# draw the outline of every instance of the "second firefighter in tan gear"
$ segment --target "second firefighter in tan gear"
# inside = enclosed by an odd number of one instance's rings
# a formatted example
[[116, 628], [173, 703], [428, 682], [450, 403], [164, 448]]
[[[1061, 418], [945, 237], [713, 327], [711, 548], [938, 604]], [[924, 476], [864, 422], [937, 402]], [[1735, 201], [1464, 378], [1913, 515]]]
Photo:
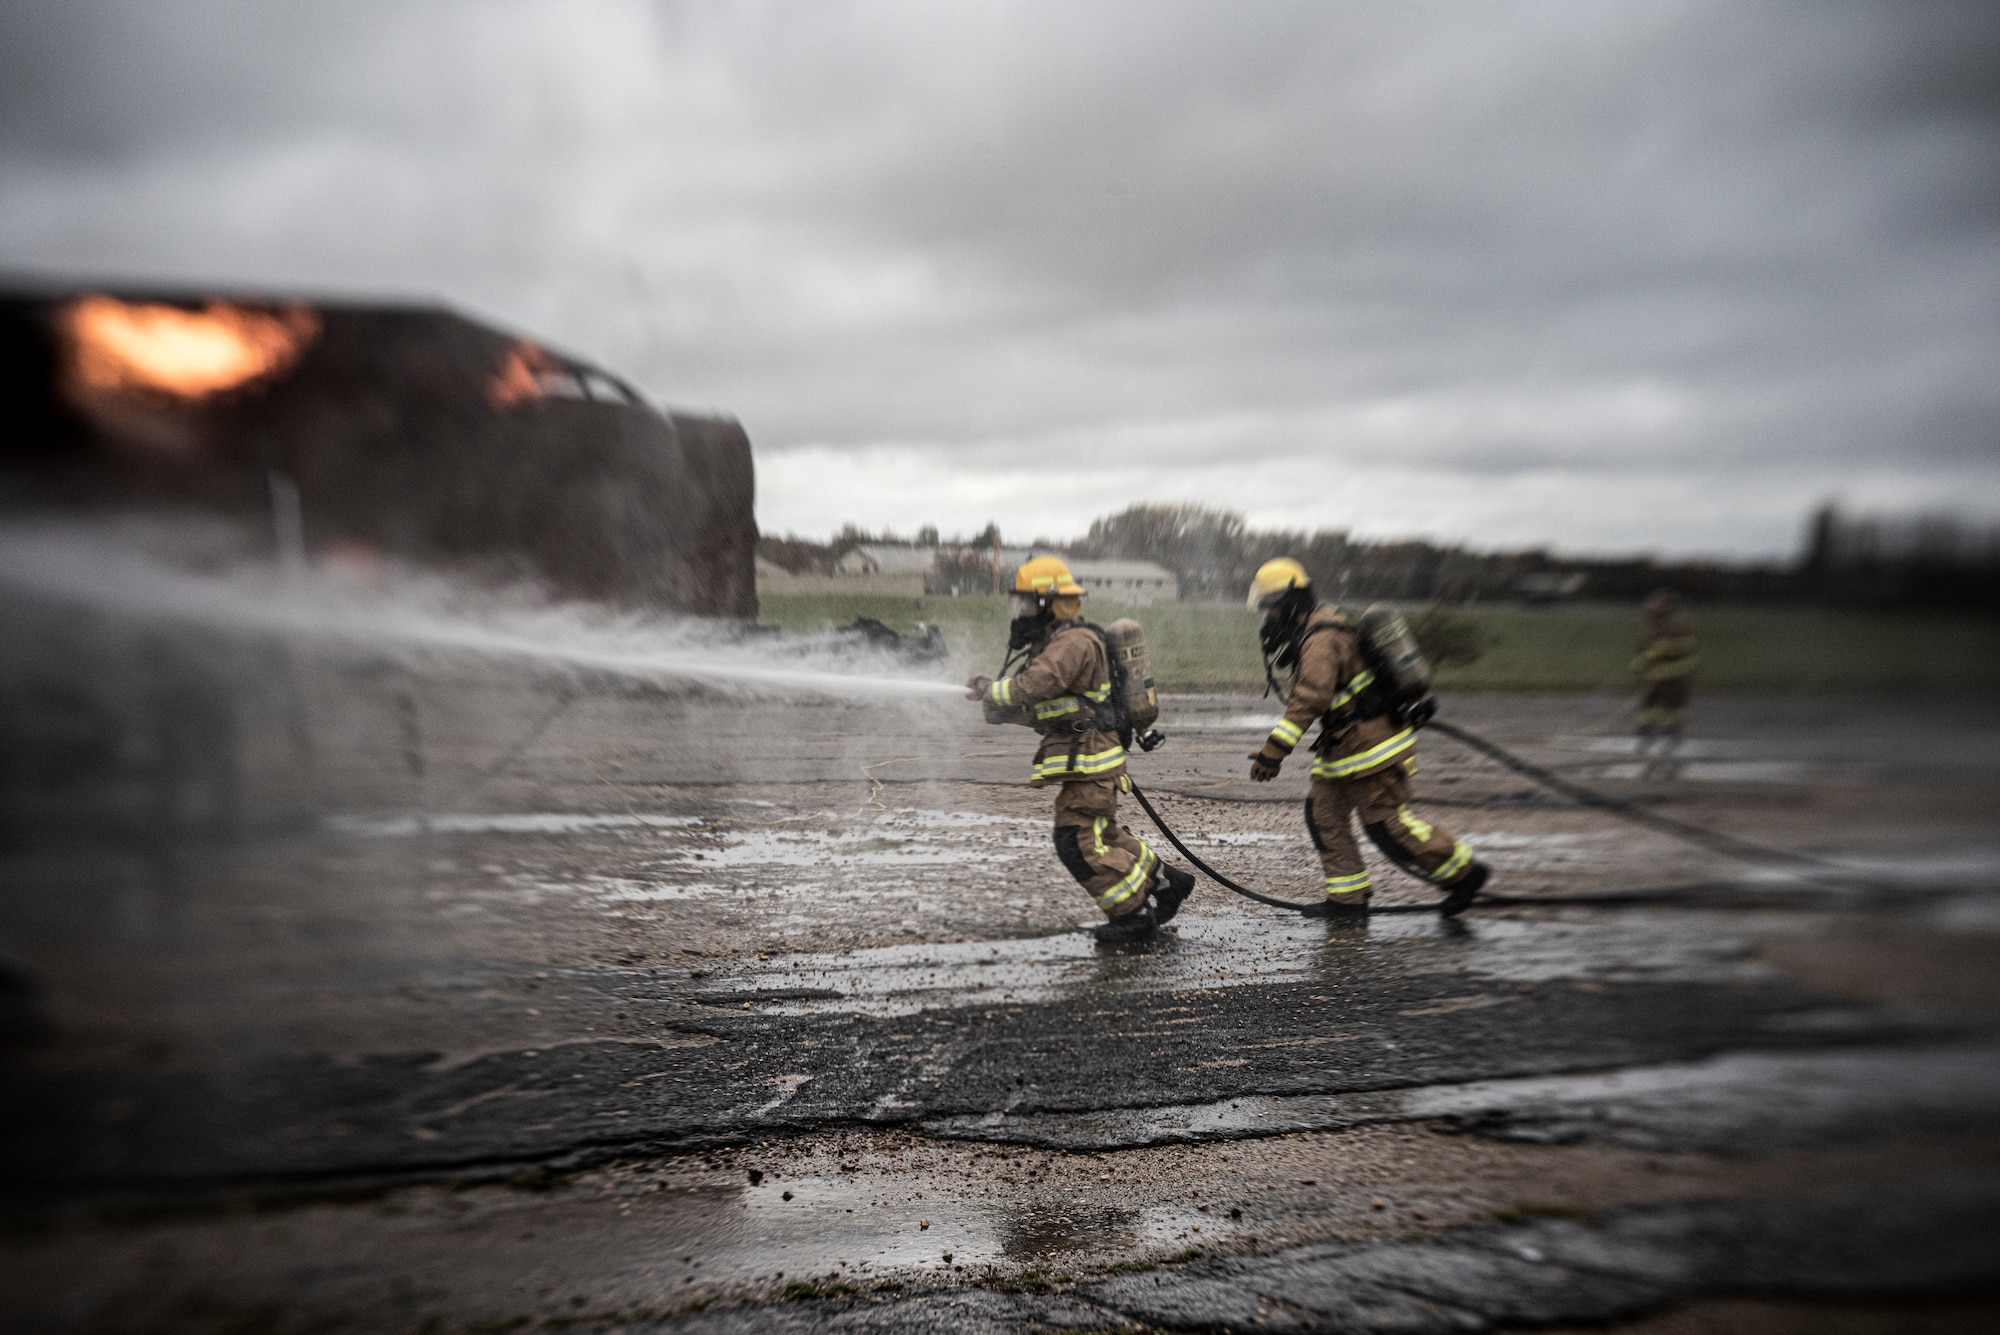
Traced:
[[1054, 807], [1054, 843], [1059, 860], [1115, 925], [1141, 932], [1171, 917], [1194, 883], [1191, 875], [1163, 864], [1150, 846], [1119, 824], [1118, 795], [1128, 789], [1125, 748], [1119, 738], [1113, 705], [1111, 662], [1098, 632], [1081, 619], [1083, 591], [1058, 558], [1040, 557], [1027, 562], [1017, 571], [1009, 647], [1027, 650], [1027, 661], [1015, 675], [969, 682], [973, 695], [983, 701], [988, 722], [1025, 724], [1042, 735], [1031, 770], [1031, 786], [1060, 785]]
[[1636, 715], [1637, 745], [1644, 779], [1673, 778], [1679, 774], [1678, 751], [1690, 699], [1693, 676], [1698, 663], [1697, 642], [1692, 623], [1682, 609], [1678, 593], [1665, 587], [1652, 593], [1643, 604], [1645, 619], [1632, 670], [1645, 687]]
[[1386, 703], [1386, 691], [1362, 651], [1360, 629], [1336, 609], [1317, 603], [1306, 571], [1293, 560], [1279, 559], [1260, 568], [1250, 594], [1251, 605], [1263, 614], [1262, 635], [1267, 658], [1292, 673], [1286, 712], [1251, 759], [1253, 781], [1270, 781], [1315, 723], [1320, 725], [1305, 812], [1308, 832], [1322, 862], [1327, 910], [1360, 911], [1369, 904], [1373, 884], [1351, 827], [1356, 817], [1372, 842], [1398, 867], [1445, 891], [1444, 913], [1460, 912], [1488, 879], [1488, 868], [1475, 860], [1471, 846], [1410, 809], [1409, 779], [1415, 768], [1416, 726]]

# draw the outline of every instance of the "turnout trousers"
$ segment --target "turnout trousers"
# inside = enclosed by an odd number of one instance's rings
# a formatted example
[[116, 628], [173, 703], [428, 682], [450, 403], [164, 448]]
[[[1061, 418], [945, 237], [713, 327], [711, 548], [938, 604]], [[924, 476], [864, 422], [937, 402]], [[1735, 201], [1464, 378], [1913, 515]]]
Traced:
[[1677, 737], [1683, 728], [1691, 694], [1691, 676], [1683, 675], [1660, 680], [1649, 684], [1637, 710], [1637, 729], [1641, 737], [1663, 734]]
[[1685, 674], [1650, 683], [1637, 712], [1637, 748], [1641, 763], [1641, 777], [1648, 780], [1676, 778], [1681, 770], [1677, 757], [1691, 692], [1691, 675]]
[[1313, 777], [1305, 805], [1306, 826], [1323, 864], [1325, 894], [1339, 902], [1357, 904], [1369, 901], [1371, 880], [1352, 830], [1352, 818], [1357, 815], [1370, 840], [1400, 868], [1444, 890], [1465, 875], [1472, 866], [1472, 849], [1443, 827], [1423, 820], [1409, 809], [1409, 779], [1404, 766], [1398, 764], [1359, 778], [1339, 780]]
[[1160, 861], [1148, 845], [1124, 829], [1117, 819], [1118, 796], [1124, 781], [1122, 776], [1062, 782], [1054, 807], [1054, 844], [1064, 866], [1110, 918], [1117, 918], [1141, 908], [1151, 890]]

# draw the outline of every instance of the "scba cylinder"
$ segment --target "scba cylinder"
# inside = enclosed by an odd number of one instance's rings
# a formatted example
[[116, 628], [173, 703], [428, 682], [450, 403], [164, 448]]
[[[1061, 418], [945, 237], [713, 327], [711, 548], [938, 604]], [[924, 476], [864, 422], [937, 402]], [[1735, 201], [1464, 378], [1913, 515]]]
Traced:
[[1125, 709], [1136, 732], [1143, 732], [1152, 727], [1159, 715], [1158, 700], [1145, 634], [1139, 623], [1129, 618], [1121, 618], [1104, 629], [1115, 670], [1122, 670]]
[[1370, 606], [1362, 615], [1359, 627], [1373, 649], [1381, 670], [1388, 678], [1386, 684], [1397, 700], [1414, 701], [1429, 695], [1434, 675], [1433, 669], [1424, 656], [1405, 618], [1393, 609], [1377, 604]]

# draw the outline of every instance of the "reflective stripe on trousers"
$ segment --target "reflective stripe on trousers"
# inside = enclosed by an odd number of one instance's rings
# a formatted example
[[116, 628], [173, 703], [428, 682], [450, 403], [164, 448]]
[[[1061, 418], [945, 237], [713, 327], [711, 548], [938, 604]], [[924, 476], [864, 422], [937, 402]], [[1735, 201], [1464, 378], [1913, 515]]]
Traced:
[[1356, 778], [1338, 781], [1314, 779], [1305, 807], [1308, 831], [1321, 858], [1325, 885], [1330, 893], [1352, 893], [1368, 884], [1368, 871], [1355, 838], [1353, 819], [1358, 816], [1368, 838], [1398, 869], [1438, 886], [1446, 885], [1464, 875], [1474, 860], [1473, 849], [1449, 830], [1417, 815], [1409, 805], [1409, 780], [1403, 766], [1393, 766]]
[[[1131, 871], [1118, 881], [1095, 896], [1098, 906], [1109, 914], [1115, 913], [1118, 907], [1145, 889], [1158, 865], [1158, 857], [1143, 840], [1138, 840], [1142, 851]], [[1102, 826], [1104, 822], [1100, 819], [1097, 825]]]
[[1473, 851], [1470, 845], [1460, 841], [1455, 844], [1454, 850], [1450, 858], [1434, 872], [1428, 873], [1428, 878], [1435, 883], [1443, 884], [1455, 878], [1466, 869], [1472, 859]]
[[1364, 871], [1356, 874], [1335, 876], [1331, 874], [1325, 878], [1324, 885], [1325, 893], [1330, 897], [1369, 891], [1372, 885], [1369, 872]]

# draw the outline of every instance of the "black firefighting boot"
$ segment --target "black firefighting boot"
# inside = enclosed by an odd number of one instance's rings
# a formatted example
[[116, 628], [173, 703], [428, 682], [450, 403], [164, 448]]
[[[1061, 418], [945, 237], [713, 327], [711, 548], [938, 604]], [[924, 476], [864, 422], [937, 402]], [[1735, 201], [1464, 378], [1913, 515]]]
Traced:
[[1196, 881], [1192, 873], [1163, 862], [1159, 866], [1153, 897], [1155, 919], [1160, 924], [1165, 924], [1177, 914], [1181, 905], [1195, 887]]
[[1107, 944], [1121, 944], [1145, 940], [1156, 934], [1158, 922], [1153, 904], [1149, 901], [1136, 910], [1112, 919], [1092, 930], [1097, 942]]
[[1309, 905], [1302, 910], [1303, 916], [1310, 918], [1323, 918], [1339, 920], [1361, 920], [1370, 914], [1370, 892], [1365, 890], [1357, 893], [1352, 892], [1336, 896], [1326, 896], [1319, 902]]
[[1469, 906], [1490, 877], [1490, 868], [1485, 864], [1475, 861], [1463, 876], [1448, 887], [1446, 896], [1439, 906], [1441, 916], [1448, 918], [1457, 916]]

